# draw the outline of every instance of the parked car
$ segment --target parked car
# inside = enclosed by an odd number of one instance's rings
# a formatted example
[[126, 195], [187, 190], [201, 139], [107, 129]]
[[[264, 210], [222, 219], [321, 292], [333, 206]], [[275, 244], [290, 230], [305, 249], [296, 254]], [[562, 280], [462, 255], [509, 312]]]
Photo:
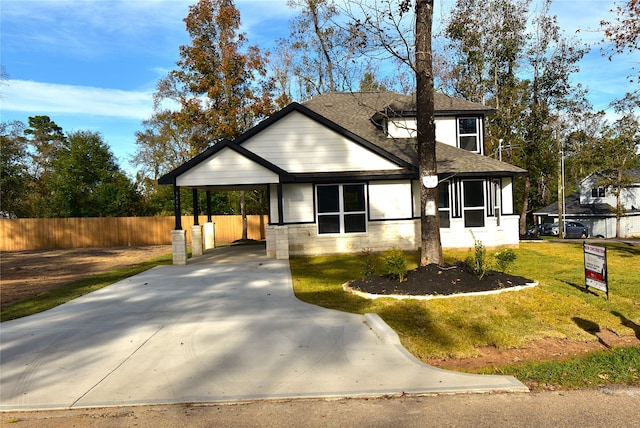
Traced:
[[528, 227], [525, 231], [525, 236], [528, 237], [538, 237], [538, 236], [543, 234], [543, 228], [544, 224], [539, 224], [537, 225], [533, 225]]
[[[564, 222], [564, 238], [587, 238], [589, 235], [587, 227], [580, 223], [572, 221]], [[550, 230], [550, 234], [554, 236], [559, 236], [559, 223], [557, 222], [551, 225]]]
[[[545, 223], [540, 225], [540, 235], [553, 235], [552, 230], [553, 224], [551, 223]], [[558, 224], [556, 223], [555, 223], [556, 225]]]

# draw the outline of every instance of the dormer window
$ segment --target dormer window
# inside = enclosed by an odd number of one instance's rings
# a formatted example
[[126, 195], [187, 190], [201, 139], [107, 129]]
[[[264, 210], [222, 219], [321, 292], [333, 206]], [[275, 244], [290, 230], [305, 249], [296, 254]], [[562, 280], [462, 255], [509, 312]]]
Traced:
[[457, 119], [458, 123], [458, 147], [462, 149], [477, 153], [480, 153], [480, 125], [478, 117], [461, 117]]

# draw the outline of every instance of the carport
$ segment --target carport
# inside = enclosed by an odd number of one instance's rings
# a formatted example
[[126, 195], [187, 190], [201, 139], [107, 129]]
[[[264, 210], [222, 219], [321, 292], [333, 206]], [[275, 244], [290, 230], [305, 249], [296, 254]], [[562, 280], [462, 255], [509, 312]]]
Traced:
[[[171, 232], [172, 240], [173, 264], [183, 265], [187, 263], [187, 237], [181, 221], [181, 189], [192, 189], [194, 224], [191, 228], [192, 246], [192, 256], [202, 256], [205, 249], [213, 248], [214, 232], [214, 225], [211, 220], [211, 193], [218, 191], [246, 191], [259, 190], [266, 191], [268, 200], [272, 201], [271, 192], [277, 191], [277, 207], [272, 207], [270, 202], [266, 240], [266, 255], [271, 258], [288, 259], [288, 251], [277, 250], [274, 240], [274, 235], [269, 226], [282, 224], [282, 182], [292, 180], [287, 172], [249, 151], [237, 144], [225, 139], [193, 158], [189, 161], [160, 178], [158, 182], [161, 185], [169, 185], [173, 186], [175, 227]], [[198, 198], [200, 192], [206, 192], [207, 223], [199, 225]]]

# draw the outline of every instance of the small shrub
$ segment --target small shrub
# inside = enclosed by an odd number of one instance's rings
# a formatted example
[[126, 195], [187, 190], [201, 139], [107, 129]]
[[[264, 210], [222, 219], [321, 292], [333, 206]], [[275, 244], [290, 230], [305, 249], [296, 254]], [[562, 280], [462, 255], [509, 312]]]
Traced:
[[502, 272], [507, 273], [511, 268], [517, 257], [516, 253], [511, 249], [505, 249], [492, 254], [496, 261], [496, 269]]
[[376, 257], [370, 248], [364, 248], [362, 251], [362, 266], [361, 273], [364, 278], [366, 278], [375, 274]]
[[490, 268], [489, 260], [487, 258], [486, 249], [480, 240], [475, 239], [474, 235], [474, 250], [473, 254], [468, 257], [466, 261], [472, 273], [481, 279], [487, 274]]
[[407, 270], [408, 270], [407, 266], [408, 262], [405, 253], [401, 249], [393, 248], [388, 250], [383, 254], [382, 258], [387, 273], [391, 276], [398, 279], [401, 283], [406, 276]]

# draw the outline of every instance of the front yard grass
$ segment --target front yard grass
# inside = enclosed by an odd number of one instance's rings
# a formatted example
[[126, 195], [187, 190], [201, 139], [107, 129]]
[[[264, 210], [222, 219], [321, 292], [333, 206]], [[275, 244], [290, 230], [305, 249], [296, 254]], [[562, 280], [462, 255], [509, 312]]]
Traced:
[[[525, 347], [527, 342], [547, 338], [564, 338], [575, 341], [597, 340], [592, 329], [608, 329], [620, 336], [640, 335], [640, 246], [608, 242], [609, 301], [602, 292], [585, 293], [582, 241], [574, 242], [538, 242], [522, 243], [516, 251], [517, 257], [510, 273], [539, 281], [538, 287], [492, 295], [431, 300], [427, 301], [383, 299], [369, 300], [344, 292], [341, 287], [343, 283], [361, 276], [363, 255], [346, 255], [327, 257], [297, 257], [290, 260], [295, 293], [301, 300], [328, 308], [361, 314], [372, 312], [379, 314], [399, 335], [404, 346], [419, 359], [476, 356], [482, 346], [494, 346], [499, 349]], [[469, 253], [465, 251], [444, 251], [448, 262], [465, 259]], [[628, 366], [624, 369], [630, 373], [629, 379], [638, 385], [638, 373], [630, 372]], [[417, 266], [418, 254], [411, 254], [410, 268]], [[639, 349], [630, 351], [637, 363]], [[607, 373], [606, 379], [596, 378], [604, 382], [617, 376]], [[495, 369], [508, 372], [512, 369]]]

